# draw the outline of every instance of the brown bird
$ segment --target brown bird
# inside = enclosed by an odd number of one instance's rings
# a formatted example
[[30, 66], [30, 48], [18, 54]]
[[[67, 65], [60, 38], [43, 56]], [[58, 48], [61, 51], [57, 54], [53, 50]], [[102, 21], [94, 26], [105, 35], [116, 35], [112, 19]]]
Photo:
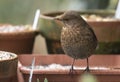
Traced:
[[66, 54], [73, 58], [74, 59], [71, 67], [70, 72], [73, 72], [73, 66], [76, 59], [85, 59], [86, 57], [87, 61], [87, 69], [86, 67], [85, 71], [89, 72], [89, 66], [88, 57], [92, 55], [94, 52], [96, 48], [98, 42], [95, 34], [91, 27], [92, 26], [89, 26], [87, 22], [81, 17], [79, 12], [75, 11], [68, 11], [63, 14], [59, 16], [55, 17], [55, 20], [58, 20], [63, 22], [64, 26], [62, 29], [61, 34], [61, 44], [63, 49], [65, 53]]

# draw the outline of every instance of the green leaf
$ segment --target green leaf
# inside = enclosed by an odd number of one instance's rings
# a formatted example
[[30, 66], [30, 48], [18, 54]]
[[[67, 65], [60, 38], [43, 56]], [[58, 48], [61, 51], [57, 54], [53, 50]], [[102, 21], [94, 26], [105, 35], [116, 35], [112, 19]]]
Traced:
[[45, 77], [44, 82], [48, 82], [48, 79], [46, 78]]
[[38, 80], [37, 78], [37, 82], [40, 82], [39, 78]]

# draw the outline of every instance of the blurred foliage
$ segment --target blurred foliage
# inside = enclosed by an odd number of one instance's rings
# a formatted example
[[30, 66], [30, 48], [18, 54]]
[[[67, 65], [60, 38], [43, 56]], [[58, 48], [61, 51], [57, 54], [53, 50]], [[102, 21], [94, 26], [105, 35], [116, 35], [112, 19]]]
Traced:
[[89, 73], [86, 73], [82, 74], [79, 80], [79, 82], [98, 82], [97, 77], [96, 76]]
[[44, 82], [48, 82], [48, 79], [46, 78], [45, 77]]
[[[34, 16], [36, 9], [40, 8], [42, 13], [44, 12], [48, 12], [64, 10], [72, 9], [73, 10], [77, 10], [94, 9], [107, 9], [109, 8], [114, 9], [116, 4], [118, 0], [0, 0], [0, 23], [4, 23], [17, 24], [32, 24], [34, 17]], [[109, 4], [113, 6], [108, 6]]]
[[[45, 77], [44, 82], [48, 82], [48, 79], [46, 78]], [[37, 82], [40, 82], [39, 78], [38, 80], [37, 78]]]
[[28, 4], [28, 0], [23, 0], [25, 1], [21, 0], [0, 0], [0, 23], [6, 23], [19, 24], [17, 23], [25, 24], [25, 21], [27, 21], [27, 17], [30, 16], [28, 14], [30, 13], [31, 9], [30, 5], [32, 4], [32, 0], [29, 0], [29, 2]]
[[45, 0], [0, 0], [0, 23], [4, 23], [19, 24], [32, 24], [34, 17], [34, 15], [36, 11], [36, 9], [41, 9], [41, 11], [46, 12], [44, 11], [49, 11], [56, 10], [58, 6], [58, 4], [63, 0], [59, 1], [61, 0], [51, 0], [53, 1]]

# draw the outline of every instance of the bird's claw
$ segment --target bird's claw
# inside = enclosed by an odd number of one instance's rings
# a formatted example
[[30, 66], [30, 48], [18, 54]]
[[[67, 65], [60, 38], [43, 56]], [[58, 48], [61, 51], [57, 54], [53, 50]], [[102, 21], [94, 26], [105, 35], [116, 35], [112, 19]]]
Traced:
[[90, 70], [88, 66], [87, 66], [85, 70], [83, 72], [91, 73], [90, 72]]
[[72, 76], [75, 74], [77, 74], [76, 70], [72, 68], [69, 70], [69, 74]]

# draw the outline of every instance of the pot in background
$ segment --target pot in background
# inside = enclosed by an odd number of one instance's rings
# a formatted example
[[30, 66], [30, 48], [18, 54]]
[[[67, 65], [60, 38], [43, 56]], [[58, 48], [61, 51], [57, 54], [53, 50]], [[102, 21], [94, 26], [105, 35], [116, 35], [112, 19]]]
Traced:
[[[18, 60], [18, 56], [15, 54], [10, 52], [0, 51], [0, 82], [18, 82], [17, 76], [17, 72]], [[5, 59], [1, 59], [3, 54], [4, 55], [6, 56], [6, 54], [12, 56], [9, 58]]]
[[[89, 16], [90, 15], [94, 16], [94, 19], [92, 20], [86, 20], [90, 26], [92, 26], [93, 29], [98, 39], [99, 43], [99, 45], [95, 53], [98, 54], [119, 54], [120, 52], [120, 38], [119, 40], [120, 36], [120, 31], [119, 33], [120, 27], [120, 20], [112, 19], [113, 20], [109, 19], [105, 18], [107, 17], [111, 17], [111, 19], [114, 15], [114, 12], [110, 11], [109, 12], [107, 11], [79, 11], [80, 13], [80, 15], [85, 15]], [[52, 20], [46, 19], [46, 17], [52, 17], [58, 16], [59, 15], [63, 13], [64, 12], [53, 12], [49, 13], [46, 13], [42, 15], [45, 16], [45, 19], [44, 17], [40, 19], [40, 31], [41, 35], [43, 35], [45, 37], [47, 46], [48, 48], [48, 52], [51, 54], [60, 54], [64, 53], [61, 47], [60, 40], [60, 36], [62, 24], [60, 22]], [[105, 19], [103, 20], [97, 20], [94, 15], [98, 16], [99, 19], [99, 15], [100, 16]]]
[[[17, 54], [24, 54], [24, 53], [28, 54], [32, 53], [34, 42], [35, 38], [38, 33], [38, 31], [34, 30], [32, 30], [28, 31], [30, 30], [26, 31], [16, 31], [16, 30], [13, 32], [8, 32], [4, 31], [3, 33], [1, 30], [0, 35], [0, 50], [6, 51], [13, 52]], [[19, 26], [5, 25], [0, 25], [0, 28], [5, 27], [5, 28], [9, 28], [10, 26], [10, 31], [15, 28], [18, 30], [20, 30], [20, 27], [23, 28], [26, 26]]]

